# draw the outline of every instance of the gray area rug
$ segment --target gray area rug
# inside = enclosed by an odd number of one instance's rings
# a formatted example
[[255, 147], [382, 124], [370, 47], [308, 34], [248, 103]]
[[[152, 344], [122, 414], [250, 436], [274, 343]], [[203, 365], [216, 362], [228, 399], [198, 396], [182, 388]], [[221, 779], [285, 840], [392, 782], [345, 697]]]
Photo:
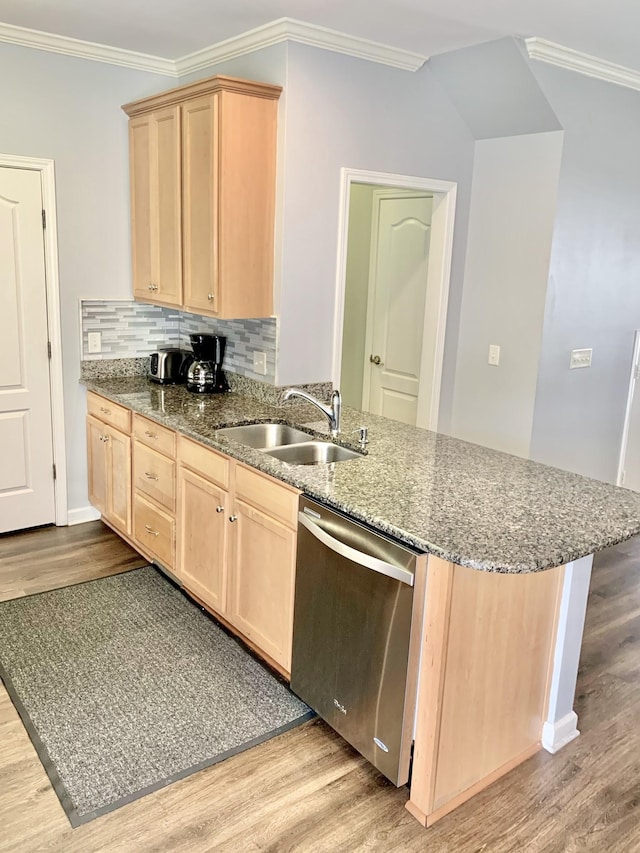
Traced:
[[307, 720], [314, 714], [277, 678], [151, 566], [126, 573], [0, 604], [0, 675], [26, 727], [72, 825], [77, 826], [148, 793], [261, 742]]

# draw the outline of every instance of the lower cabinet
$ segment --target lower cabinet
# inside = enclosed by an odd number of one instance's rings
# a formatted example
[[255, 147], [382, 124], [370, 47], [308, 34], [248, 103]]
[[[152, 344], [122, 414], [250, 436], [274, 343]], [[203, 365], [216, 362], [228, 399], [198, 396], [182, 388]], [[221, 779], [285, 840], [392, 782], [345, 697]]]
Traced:
[[284, 672], [289, 674], [291, 661], [298, 491], [188, 439], [179, 439], [177, 561], [176, 573], [187, 590], [234, 628]]
[[292, 645], [298, 490], [150, 420], [89, 391], [87, 426], [90, 500], [112, 527], [143, 554], [177, 577], [187, 591], [286, 675], [290, 673]]
[[113, 527], [128, 536], [131, 532], [131, 437], [92, 416], [87, 417], [88, 472], [89, 478], [89, 500]]
[[228, 620], [289, 673], [291, 665], [296, 544], [296, 532], [268, 514], [245, 503], [237, 496], [234, 508], [233, 563], [227, 609]]

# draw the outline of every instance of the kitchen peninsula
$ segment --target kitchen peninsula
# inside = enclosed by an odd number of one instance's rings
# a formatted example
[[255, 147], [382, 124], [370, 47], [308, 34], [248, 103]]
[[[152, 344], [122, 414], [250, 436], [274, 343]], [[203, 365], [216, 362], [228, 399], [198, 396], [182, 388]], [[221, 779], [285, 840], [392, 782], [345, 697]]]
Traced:
[[318, 410], [299, 402], [277, 407], [237, 393], [196, 400], [181, 387], [157, 388], [141, 377], [82, 380], [97, 395], [212, 450], [212, 454], [265, 474], [402, 541], [427, 555], [415, 584], [421, 600], [421, 665], [413, 675], [417, 698], [414, 756], [409, 811], [428, 826], [532, 754], [542, 745], [554, 752], [578, 734], [572, 705], [591, 564], [590, 554], [640, 533], [640, 495], [599, 482], [445, 436], [348, 409], [344, 410], [341, 439], [357, 449], [357, 428], [367, 424], [370, 442], [362, 458], [316, 466], [293, 466], [216, 434], [221, 427], [259, 421], [287, 422], [326, 435], [327, 423], [318, 423]]

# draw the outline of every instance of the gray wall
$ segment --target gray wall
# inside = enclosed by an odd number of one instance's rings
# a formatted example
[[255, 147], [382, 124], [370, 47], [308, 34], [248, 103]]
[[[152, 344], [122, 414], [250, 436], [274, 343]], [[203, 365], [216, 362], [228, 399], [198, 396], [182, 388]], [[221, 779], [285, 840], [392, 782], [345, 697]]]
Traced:
[[55, 160], [59, 246], [60, 302], [61, 313], [69, 509], [88, 505], [85, 448], [85, 392], [78, 384], [80, 355], [79, 297], [131, 297], [127, 119], [119, 105], [170, 86], [176, 81], [163, 76], [7, 44], [0, 44], [0, 78], [2, 82], [2, 121], [0, 125], [0, 152]]
[[289, 48], [287, 95], [286, 161], [283, 221], [282, 297], [280, 303], [280, 333], [277, 384], [290, 384], [331, 378], [332, 362], [339, 205], [340, 168], [345, 167], [458, 181], [458, 202], [443, 377], [440, 423], [445, 430], [449, 427], [466, 236], [473, 150], [471, 134], [428, 68], [409, 73], [294, 43]]
[[[562, 131], [483, 140], [476, 143], [469, 226], [451, 432], [458, 437], [525, 457], [529, 454], [551, 244], [562, 142]], [[488, 365], [489, 344], [501, 346], [499, 367]]]
[[[533, 458], [611, 482], [615, 481], [631, 362], [634, 330], [640, 326], [640, 93], [533, 61], [531, 66], [565, 131], [558, 199], [536, 400], [531, 452]], [[593, 346], [593, 365], [590, 369], [568, 370], [571, 349]]]

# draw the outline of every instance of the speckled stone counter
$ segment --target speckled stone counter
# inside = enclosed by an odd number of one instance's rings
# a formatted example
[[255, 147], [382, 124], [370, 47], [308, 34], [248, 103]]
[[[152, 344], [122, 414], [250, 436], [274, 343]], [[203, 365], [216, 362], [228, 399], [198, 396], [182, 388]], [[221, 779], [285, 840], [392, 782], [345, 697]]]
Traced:
[[544, 465], [345, 407], [340, 442], [357, 448], [356, 428], [366, 424], [370, 430], [366, 456], [352, 460], [311, 466], [293, 466], [216, 434], [221, 427], [256, 421], [281, 421], [327, 435], [327, 424], [315, 407], [296, 401], [278, 408], [237, 393], [199, 397], [180, 387], [159, 387], [140, 377], [116, 379], [83, 379], [89, 389], [292, 485], [308, 494], [413, 546], [459, 564], [486, 571], [517, 573], [537, 571], [560, 565], [615, 544], [640, 532], [640, 494]]

